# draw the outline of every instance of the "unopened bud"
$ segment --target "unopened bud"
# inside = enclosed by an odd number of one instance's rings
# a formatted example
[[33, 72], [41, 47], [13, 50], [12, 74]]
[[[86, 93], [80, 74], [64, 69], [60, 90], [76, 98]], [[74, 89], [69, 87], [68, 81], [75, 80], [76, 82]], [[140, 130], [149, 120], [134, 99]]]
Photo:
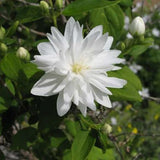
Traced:
[[117, 48], [121, 50], [122, 52], [125, 48], [125, 43], [123, 42], [119, 42], [117, 46]]
[[0, 51], [4, 53], [7, 52], [8, 48], [4, 43], [0, 43]]
[[56, 3], [55, 3], [58, 8], [63, 8], [63, 0], [56, 0]]
[[3, 39], [6, 31], [4, 30], [6, 29], [1, 26], [0, 29], [0, 39]]
[[144, 22], [142, 18], [138, 16], [139, 17], [134, 18], [132, 22], [129, 27], [129, 29], [130, 33], [134, 36], [139, 36], [144, 35], [145, 31], [145, 26]]
[[30, 53], [23, 47], [21, 47], [17, 50], [16, 55], [16, 56], [20, 58], [21, 59], [29, 61], [30, 59]]
[[110, 134], [112, 131], [112, 127], [108, 124], [106, 122], [102, 128], [102, 132], [105, 134]]
[[41, 2], [40, 0], [40, 6], [42, 10], [45, 14], [48, 14], [49, 12], [49, 6], [47, 2], [42, 0]]

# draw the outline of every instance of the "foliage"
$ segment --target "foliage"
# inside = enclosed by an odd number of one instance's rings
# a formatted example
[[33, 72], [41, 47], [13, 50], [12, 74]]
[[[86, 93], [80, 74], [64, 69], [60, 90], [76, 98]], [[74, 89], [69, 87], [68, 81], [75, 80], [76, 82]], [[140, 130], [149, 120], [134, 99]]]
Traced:
[[[144, 87], [149, 88], [150, 94], [156, 97], [160, 97], [160, 50], [155, 48], [155, 45], [159, 47], [160, 41], [160, 36], [155, 36], [152, 31], [156, 26], [160, 31], [160, 22], [156, 20], [160, 18], [158, 7], [150, 16], [150, 10], [144, 10], [143, 14], [147, 13], [150, 17], [150, 21], [146, 24], [147, 31], [144, 37], [132, 37], [132, 39], [127, 38], [128, 30], [124, 30], [125, 21], [125, 17], [129, 16], [131, 21], [136, 15], [140, 15], [139, 12], [133, 13], [131, 9], [134, 4], [131, 0], [55, 0], [57, 1], [48, 0], [44, 1], [49, 5], [41, 6], [44, 4], [37, 0], [17, 0], [13, 1], [7, 0], [2, 0], [0, 3], [1, 8], [0, 13], [0, 111], [0, 134], [11, 149], [19, 152], [22, 150], [28, 152], [41, 160], [47, 159], [48, 160], [99, 160], [136, 159], [136, 157], [143, 160], [157, 159], [160, 153], [159, 138], [160, 105], [152, 100], [160, 100], [148, 96], [144, 98], [139, 95], [139, 91]], [[56, 110], [56, 105], [57, 95], [49, 97], [40, 97], [31, 95], [30, 91], [35, 82], [43, 75], [43, 71], [39, 70], [32, 62], [17, 57], [16, 53], [19, 47], [23, 47], [27, 49], [30, 54], [32, 60], [34, 55], [37, 54], [37, 44], [48, 41], [44, 33], [50, 32], [50, 27], [54, 26], [63, 32], [66, 20], [70, 15], [84, 24], [84, 36], [95, 26], [103, 24], [104, 33], [107, 32], [114, 37], [114, 43], [112, 48], [116, 48], [122, 51], [121, 57], [126, 59], [126, 63], [120, 66], [121, 70], [109, 72], [108, 75], [121, 78], [127, 80], [127, 85], [121, 89], [110, 89], [113, 94], [111, 97], [113, 104], [113, 109], [107, 109], [97, 104], [97, 112], [88, 111], [88, 117], [83, 117], [74, 105], [67, 115], [63, 117], [58, 117]], [[134, 62], [144, 67], [136, 74], [129, 68]], [[102, 130], [105, 123], [112, 125], [112, 133], [106, 133]], [[5, 159], [4, 153], [0, 150], [0, 159]], [[154, 47], [150, 47], [153, 43], [154, 38]]]

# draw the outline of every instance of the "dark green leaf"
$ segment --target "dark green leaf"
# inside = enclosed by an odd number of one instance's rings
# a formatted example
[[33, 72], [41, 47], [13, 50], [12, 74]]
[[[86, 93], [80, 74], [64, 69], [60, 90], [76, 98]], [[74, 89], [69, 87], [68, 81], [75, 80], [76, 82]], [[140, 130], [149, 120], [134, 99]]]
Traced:
[[6, 79], [5, 83], [9, 91], [14, 95], [15, 95], [15, 89], [13, 83], [8, 79]]
[[17, 8], [17, 14], [16, 19], [20, 21], [20, 23], [26, 23], [35, 21], [41, 19], [43, 17], [42, 14], [40, 7], [30, 6], [27, 6], [23, 7]]
[[14, 149], [27, 149], [28, 147], [29, 142], [33, 142], [36, 137], [37, 133], [37, 130], [35, 128], [29, 127], [27, 128], [25, 128], [19, 131], [12, 139], [12, 146], [10, 146]]
[[102, 0], [77, 0], [75, 1], [70, 4], [64, 9], [63, 14], [67, 16], [71, 16], [81, 14], [84, 12], [89, 11], [95, 9], [101, 8], [108, 7], [112, 5], [114, 5], [120, 2], [119, 0], [112, 1]]
[[124, 15], [122, 10], [118, 5], [114, 5], [114, 6], [92, 10], [90, 13], [90, 17], [89, 22], [92, 27], [94, 27], [98, 25], [103, 25], [104, 33], [107, 32], [111, 35], [116, 39], [118, 39], [121, 35], [123, 29], [124, 23]]
[[17, 22], [14, 22], [8, 30], [6, 34], [7, 37], [8, 35], [8, 37], [13, 35], [16, 31], [19, 24], [19, 21], [15, 21]]

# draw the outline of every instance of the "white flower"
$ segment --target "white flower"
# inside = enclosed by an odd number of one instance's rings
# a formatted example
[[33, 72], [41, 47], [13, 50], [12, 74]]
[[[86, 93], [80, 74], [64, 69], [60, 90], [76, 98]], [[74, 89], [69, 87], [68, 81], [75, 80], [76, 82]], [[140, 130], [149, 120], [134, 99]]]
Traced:
[[83, 27], [80, 26], [79, 22], [75, 22], [74, 18], [70, 18], [67, 23], [65, 28], [64, 37], [55, 27], [51, 27], [52, 34], [46, 34], [50, 42], [43, 42], [38, 45], [38, 49], [41, 55], [37, 55], [33, 58], [35, 58], [34, 63], [37, 64], [38, 68], [45, 71], [45, 73], [37, 83], [33, 87], [31, 91], [32, 94], [42, 96], [50, 96], [59, 93], [57, 101], [57, 111], [59, 116], [62, 116], [67, 113], [71, 106], [72, 101], [75, 104], [85, 117], [87, 110], [87, 106], [92, 110], [96, 110], [95, 100], [102, 105], [106, 107], [111, 108], [111, 103], [108, 96], [113, 94], [105, 87], [116, 88], [122, 88], [127, 82], [124, 80], [112, 77], [108, 77], [106, 72], [108, 71], [120, 69], [121, 68], [113, 65], [123, 62], [124, 60], [116, 57], [121, 53], [119, 50], [110, 50], [111, 45], [113, 41], [113, 38], [107, 34], [102, 35], [102, 26], [98, 26], [92, 29], [87, 36], [83, 39], [82, 31]]
[[152, 34], [157, 37], [159, 37], [160, 36], [160, 32], [157, 28], [153, 28], [152, 30]]
[[132, 22], [129, 27], [129, 30], [132, 35], [138, 35], [139, 36], [144, 35], [145, 31], [145, 26], [144, 22], [142, 18], [138, 16], [139, 17], [134, 18]]
[[146, 98], [150, 96], [149, 93], [149, 89], [147, 88], [142, 88], [142, 91], [139, 91], [139, 93], [142, 97]]
[[135, 73], [136, 73], [142, 69], [142, 66], [138, 65], [135, 63], [132, 64], [128, 67]]

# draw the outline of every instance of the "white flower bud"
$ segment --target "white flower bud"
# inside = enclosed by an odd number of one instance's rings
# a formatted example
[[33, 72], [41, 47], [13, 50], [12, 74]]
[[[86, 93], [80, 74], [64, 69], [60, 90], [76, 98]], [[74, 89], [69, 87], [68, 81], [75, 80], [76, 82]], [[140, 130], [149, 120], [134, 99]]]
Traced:
[[142, 18], [138, 16], [139, 17], [134, 18], [132, 22], [129, 27], [129, 29], [130, 33], [134, 36], [139, 36], [144, 35], [145, 31], [145, 26], [144, 22]]
[[26, 60], [30, 60], [30, 55], [28, 51], [23, 47], [21, 47], [17, 50], [16, 55], [16, 56], [20, 58], [21, 59]]
[[106, 122], [102, 128], [102, 132], [106, 134], [110, 134], [112, 131], [112, 127], [108, 124]]

